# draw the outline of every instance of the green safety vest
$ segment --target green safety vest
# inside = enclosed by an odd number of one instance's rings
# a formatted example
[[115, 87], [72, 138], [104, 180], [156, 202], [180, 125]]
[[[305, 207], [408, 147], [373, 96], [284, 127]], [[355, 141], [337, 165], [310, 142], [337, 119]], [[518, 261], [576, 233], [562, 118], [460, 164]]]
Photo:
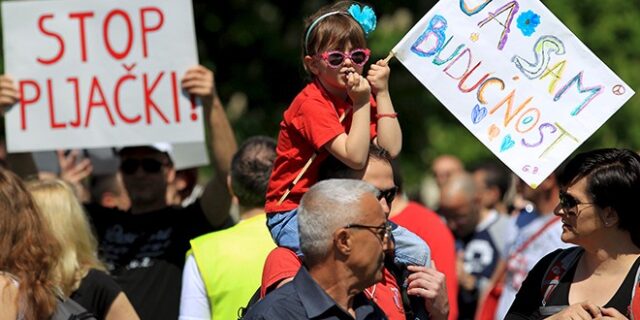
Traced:
[[245, 306], [260, 285], [263, 266], [267, 256], [275, 246], [266, 224], [266, 215], [262, 214], [242, 221], [231, 228], [207, 234], [191, 240], [191, 248], [190, 252], [194, 257], [205, 286], [207, 293], [212, 319], [237, 319], [238, 309]]

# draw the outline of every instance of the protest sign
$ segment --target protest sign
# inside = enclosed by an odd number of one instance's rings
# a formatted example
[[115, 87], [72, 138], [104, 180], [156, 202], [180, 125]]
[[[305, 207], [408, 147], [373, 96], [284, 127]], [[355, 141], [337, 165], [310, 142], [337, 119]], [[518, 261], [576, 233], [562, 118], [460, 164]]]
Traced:
[[5, 114], [9, 152], [61, 149], [141, 145], [159, 141], [172, 143], [204, 141], [202, 109], [180, 89], [180, 79], [188, 68], [198, 64], [191, 2], [187, 0], [122, 1], [118, 0], [50, 0], [46, 1], [3, 1], [2, 9], [5, 72], [13, 76], [22, 99]]
[[419, 81], [468, 129], [515, 173], [534, 188], [627, 101], [635, 93], [584, 45], [539, 0], [441, 0], [412, 28], [391, 51]]

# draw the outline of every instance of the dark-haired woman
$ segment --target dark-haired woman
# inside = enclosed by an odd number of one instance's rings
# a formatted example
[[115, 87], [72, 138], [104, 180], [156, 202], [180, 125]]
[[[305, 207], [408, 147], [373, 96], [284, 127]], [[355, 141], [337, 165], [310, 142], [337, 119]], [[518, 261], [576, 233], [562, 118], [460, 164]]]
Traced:
[[527, 277], [505, 319], [587, 319], [602, 318], [615, 319], [640, 318], [640, 293], [636, 292], [640, 251], [640, 217], [637, 200], [640, 196], [640, 157], [629, 149], [601, 149], [579, 154], [571, 159], [558, 177], [561, 187], [560, 202], [554, 213], [562, 218], [563, 225], [562, 240], [578, 247], [555, 251], [540, 260]]

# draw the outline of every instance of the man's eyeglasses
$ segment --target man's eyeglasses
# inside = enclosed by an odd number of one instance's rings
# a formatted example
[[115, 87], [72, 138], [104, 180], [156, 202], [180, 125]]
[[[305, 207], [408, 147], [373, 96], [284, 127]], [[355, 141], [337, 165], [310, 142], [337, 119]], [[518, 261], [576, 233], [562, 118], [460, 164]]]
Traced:
[[560, 200], [559, 205], [565, 214], [570, 215], [577, 215], [581, 212], [579, 210], [575, 211], [573, 210], [578, 208], [579, 205], [598, 205], [595, 203], [581, 203], [571, 195], [565, 192], [560, 192], [559, 199]]
[[380, 190], [380, 192], [377, 197], [378, 201], [384, 198], [389, 206], [390, 206], [393, 201], [394, 200], [398, 190], [398, 189], [397, 185], [388, 189], [382, 190]]
[[123, 161], [120, 165], [120, 170], [125, 174], [131, 175], [136, 173], [140, 167], [147, 173], [156, 173], [160, 172], [162, 167], [165, 164], [161, 161], [153, 158], [147, 158], [137, 159], [131, 158]]
[[387, 222], [386, 222], [379, 226], [374, 226], [359, 224], [349, 224], [344, 227], [345, 228], [350, 229], [348, 228], [366, 229], [373, 232], [382, 242], [384, 242], [389, 238], [391, 231], [391, 225]]
[[358, 48], [346, 53], [339, 51], [332, 51], [324, 52], [319, 56], [324, 60], [325, 60], [330, 67], [335, 68], [339, 68], [344, 62], [346, 58], [349, 58], [353, 64], [361, 67], [367, 62], [370, 56], [370, 50], [366, 49]]

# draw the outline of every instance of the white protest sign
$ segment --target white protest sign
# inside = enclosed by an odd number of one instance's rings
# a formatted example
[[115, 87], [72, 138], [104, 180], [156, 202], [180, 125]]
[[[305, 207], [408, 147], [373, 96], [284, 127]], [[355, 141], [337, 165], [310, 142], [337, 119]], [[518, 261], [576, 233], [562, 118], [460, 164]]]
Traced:
[[635, 93], [584, 45], [539, 0], [441, 0], [411, 29], [392, 51], [411, 73], [487, 147], [529, 185], [536, 187], [566, 158], [626, 102]]
[[198, 64], [191, 0], [124, 1], [120, 0], [49, 0], [45, 1], [2, 1], [2, 8], [5, 72], [13, 76], [22, 98], [6, 115], [7, 140], [9, 152], [116, 146], [142, 145], [160, 141], [173, 143], [204, 141], [202, 110], [181, 90], [180, 79], [188, 68]]

